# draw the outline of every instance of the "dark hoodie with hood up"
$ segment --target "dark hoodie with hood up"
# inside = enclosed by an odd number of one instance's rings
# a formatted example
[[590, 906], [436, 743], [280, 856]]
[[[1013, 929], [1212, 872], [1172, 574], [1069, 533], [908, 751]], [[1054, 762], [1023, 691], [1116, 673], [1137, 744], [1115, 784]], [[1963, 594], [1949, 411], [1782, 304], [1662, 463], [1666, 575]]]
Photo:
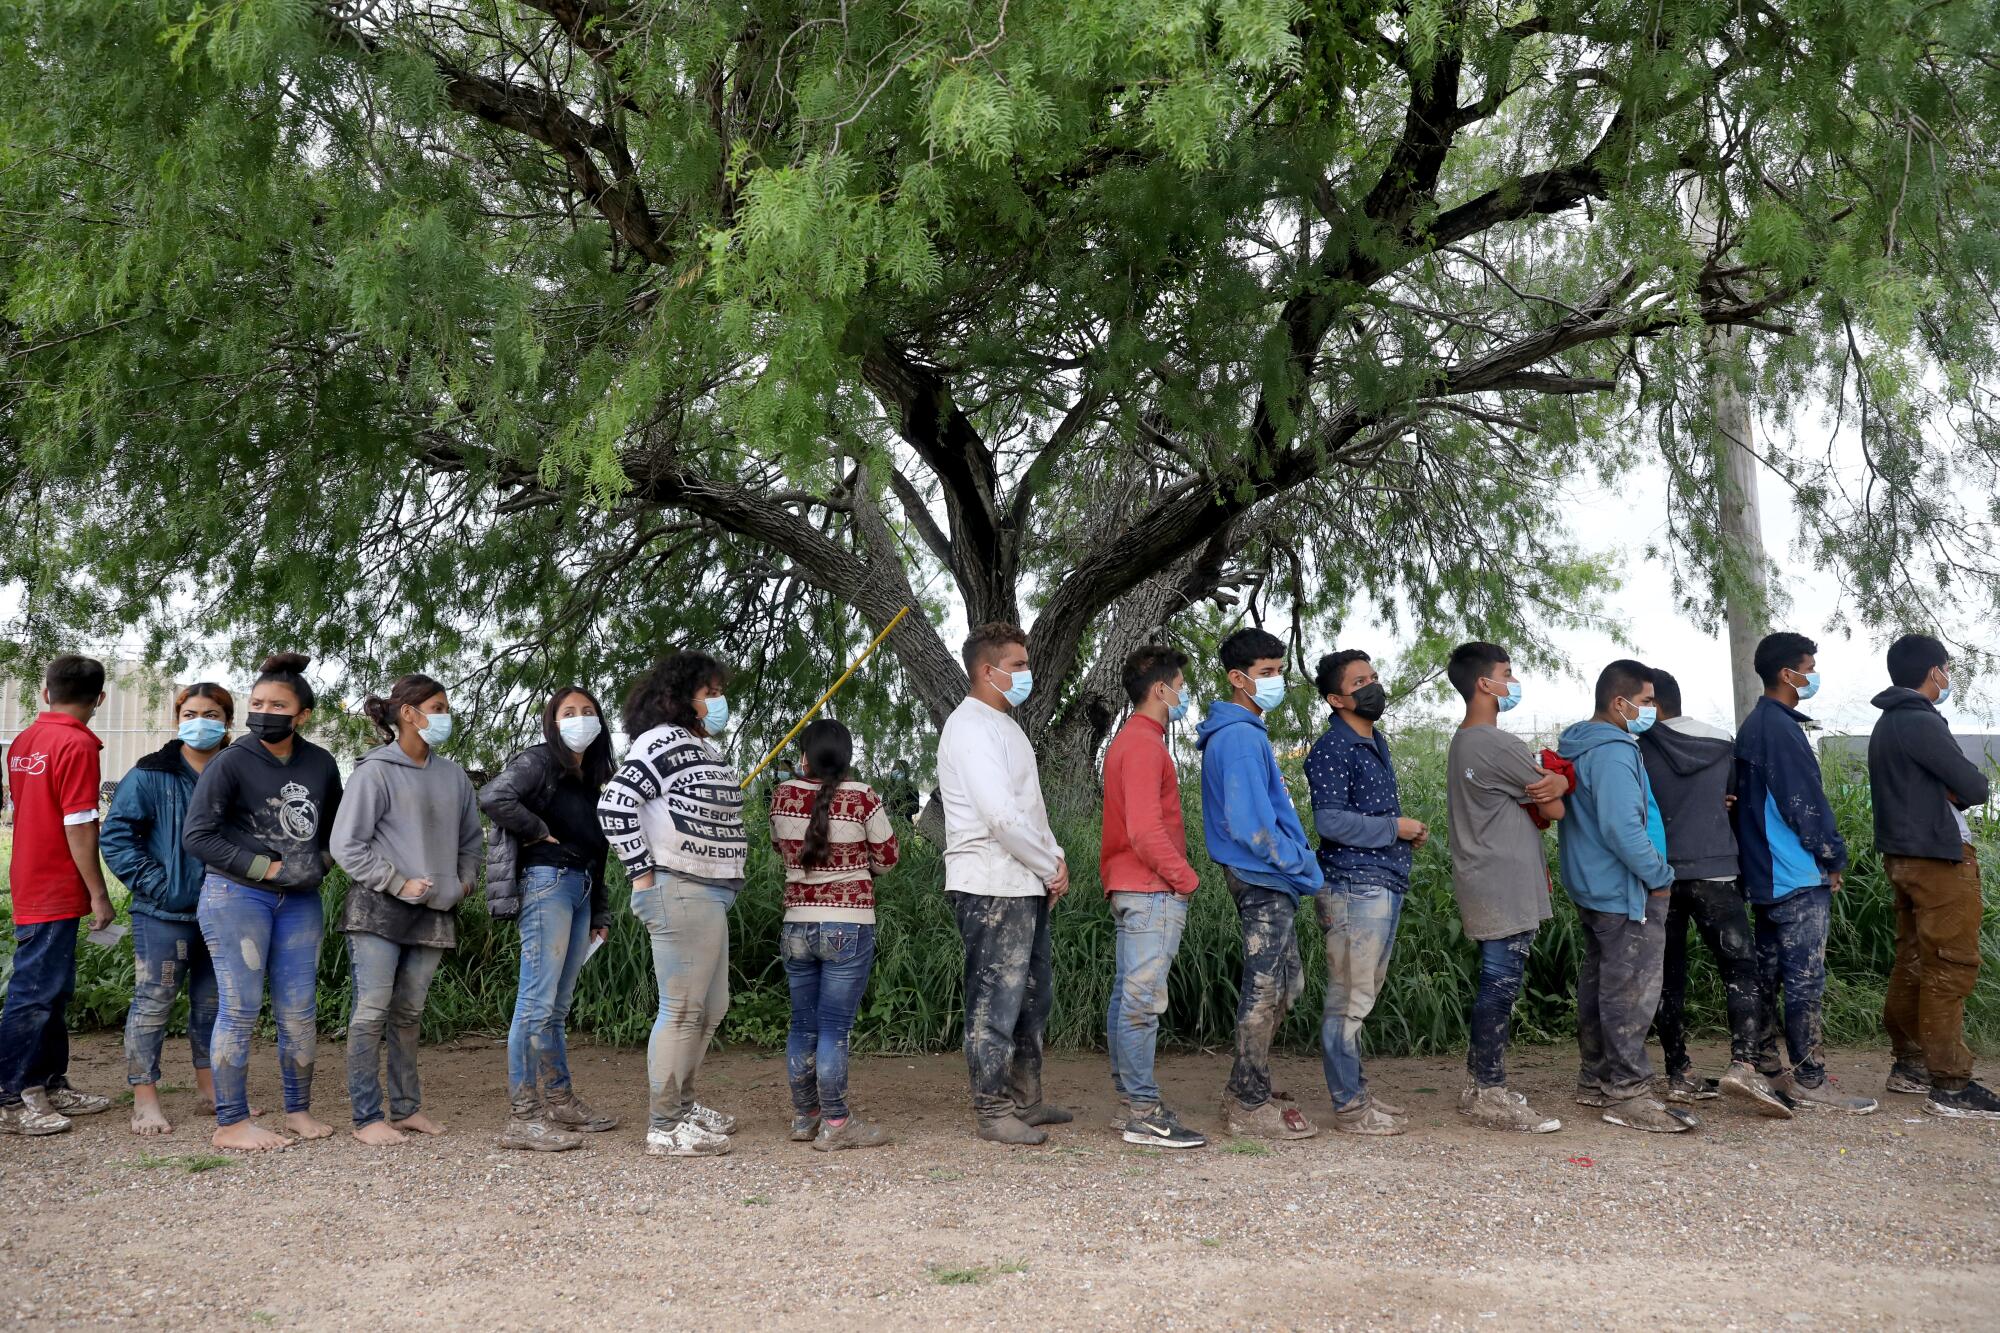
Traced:
[[1942, 715], [1928, 698], [1911, 688], [1891, 687], [1874, 696], [1873, 704], [1882, 711], [1869, 740], [1868, 755], [1876, 846], [1882, 854], [1962, 862], [1964, 845], [1953, 810], [1982, 804], [1989, 798], [1989, 779], [1964, 755]]
[[1734, 739], [1726, 732], [1683, 717], [1662, 720], [1639, 737], [1641, 755], [1662, 819], [1669, 861], [1677, 880], [1729, 880], [1739, 875], [1738, 849], [1727, 798], [1735, 792]]

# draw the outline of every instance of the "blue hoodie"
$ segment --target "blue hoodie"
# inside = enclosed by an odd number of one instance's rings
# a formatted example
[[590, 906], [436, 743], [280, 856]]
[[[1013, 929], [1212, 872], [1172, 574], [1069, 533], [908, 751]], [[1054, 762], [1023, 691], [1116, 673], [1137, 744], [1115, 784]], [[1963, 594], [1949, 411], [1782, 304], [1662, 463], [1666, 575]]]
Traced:
[[164, 921], [193, 922], [206, 867], [182, 847], [183, 824], [198, 777], [182, 756], [182, 742], [175, 738], [158, 751], [142, 757], [117, 786], [101, 828], [101, 854], [107, 866], [131, 894], [131, 910]]
[[1319, 892], [1325, 882], [1272, 751], [1265, 722], [1259, 715], [1233, 702], [1214, 700], [1197, 732], [1197, 743], [1202, 755], [1203, 828], [1208, 856], [1247, 883], [1283, 892], [1295, 898]]
[[1576, 789], [1566, 798], [1567, 816], [1559, 826], [1559, 862], [1565, 889], [1579, 907], [1601, 912], [1617, 912], [1636, 922], [1645, 920], [1647, 892], [1670, 886], [1675, 875], [1665, 856], [1664, 828], [1643, 765], [1637, 741], [1624, 728], [1605, 722], [1586, 720], [1564, 729], [1557, 752], [1576, 765]]

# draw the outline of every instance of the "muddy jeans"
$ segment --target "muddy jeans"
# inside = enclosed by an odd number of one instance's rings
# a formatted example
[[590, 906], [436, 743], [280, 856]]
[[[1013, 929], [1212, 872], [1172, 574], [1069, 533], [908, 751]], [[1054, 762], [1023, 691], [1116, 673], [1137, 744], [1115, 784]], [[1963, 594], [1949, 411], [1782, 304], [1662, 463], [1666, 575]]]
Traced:
[[590, 875], [584, 870], [532, 865], [520, 874], [521, 905], [518, 919], [521, 949], [517, 995], [508, 1037], [508, 1073], [510, 1104], [517, 1113], [532, 1113], [545, 1093], [566, 1091], [571, 1083], [566, 1054], [566, 1023], [578, 975], [590, 942]]
[[964, 992], [966, 1009], [964, 1045], [975, 1115], [983, 1125], [1041, 1105], [1044, 1030], [1053, 1005], [1049, 904], [1046, 896], [1003, 897], [947, 892], [965, 948]]
[[[1831, 889], [1822, 887], [1800, 890], [1756, 910], [1756, 943], [1759, 981], [1760, 1037], [1758, 1068], [1768, 1076], [1786, 1071], [1778, 1051], [1778, 1033], [1782, 1031], [1792, 1074], [1800, 1085], [1817, 1088], [1824, 1080], [1822, 1003], [1826, 980], [1825, 953], [1830, 923]], [[1782, 995], [1782, 1027], [1778, 1018]]]
[[0, 1106], [20, 1103], [23, 1089], [64, 1086], [69, 1057], [66, 1007], [75, 990], [78, 918], [14, 926], [15, 946], [4, 1011], [0, 1011]]
[[429, 987], [445, 951], [434, 947], [403, 945], [376, 935], [355, 932], [348, 937], [354, 993], [353, 1009], [347, 1032], [347, 1059], [349, 1090], [354, 1126], [359, 1129], [384, 1118], [382, 1072], [384, 1038], [386, 1032], [388, 1108], [389, 1119], [402, 1120], [416, 1113], [421, 1106], [421, 1086], [417, 1066], [420, 1023]]
[[1511, 1014], [1520, 993], [1537, 929], [1504, 937], [1478, 941], [1480, 968], [1477, 991], [1470, 1018], [1470, 1042], [1467, 1061], [1468, 1071], [1477, 1087], [1505, 1086], [1505, 1053], [1510, 1040]]
[[1271, 1100], [1270, 1053], [1277, 1028], [1304, 990], [1303, 968], [1295, 930], [1297, 900], [1283, 891], [1246, 883], [1225, 867], [1225, 881], [1239, 914], [1243, 938], [1244, 958], [1237, 1011], [1233, 1063], [1225, 1093], [1251, 1111]]
[[1892, 886], [1897, 920], [1896, 951], [1884, 1005], [1884, 1022], [1897, 1060], [1927, 1065], [1934, 1086], [1954, 1091], [1962, 1089], [1972, 1074], [1972, 1054], [1963, 1037], [1963, 1004], [1975, 987], [1980, 966], [1979, 934], [1982, 910], [1979, 870], [1974, 849], [1966, 844], [1963, 862], [1899, 856], [1884, 857], [1884, 867]]
[[190, 921], [168, 921], [137, 910], [130, 915], [135, 964], [134, 988], [124, 1038], [128, 1085], [153, 1085], [160, 1081], [160, 1062], [169, 1016], [184, 981], [189, 998], [188, 1034], [193, 1068], [200, 1071], [211, 1066], [210, 1046], [219, 1004], [215, 971], [198, 923]]
[[1669, 893], [1648, 893], [1644, 921], [1632, 921], [1622, 912], [1601, 912], [1579, 907], [1585, 947], [1577, 981], [1577, 1036], [1580, 1058], [1579, 1088], [1596, 1089], [1615, 1102], [1647, 1094], [1653, 1076], [1645, 1041], [1660, 997]]
[[318, 891], [282, 892], [248, 886], [210, 873], [203, 884], [196, 913], [214, 966], [218, 991], [218, 1013], [210, 1044], [218, 1126], [229, 1126], [248, 1118], [247, 1064], [267, 981], [275, 1024], [285, 1112], [308, 1111], [316, 1050], [316, 974], [325, 919]]
[[1335, 1110], [1347, 1109], [1366, 1101], [1367, 1084], [1362, 1065], [1359, 1039], [1364, 1022], [1374, 1006], [1384, 982], [1405, 897], [1403, 892], [1385, 885], [1330, 880], [1314, 900], [1323, 935], [1328, 974], [1321, 1034], [1324, 1073]]
[[855, 1018], [865, 993], [876, 950], [875, 926], [865, 923], [788, 921], [781, 925], [780, 955], [787, 978], [792, 1013], [787, 1042], [788, 1076], [795, 1113], [837, 1120], [846, 1118], [850, 1040]]
[[1189, 898], [1173, 892], [1116, 892], [1109, 897], [1117, 932], [1114, 945], [1115, 971], [1107, 1012], [1107, 1041], [1115, 1093], [1137, 1109], [1154, 1107], [1162, 1099], [1156, 1078], [1156, 1052], [1159, 1018], [1167, 1009], [1169, 974], [1186, 926]]
[[650, 934], [659, 1010], [648, 1042], [647, 1065], [650, 1096], [649, 1128], [664, 1131], [676, 1128], [694, 1105], [694, 1079], [729, 1005], [729, 942], [727, 916], [733, 893], [658, 872], [652, 887], [632, 891], [630, 908]]
[[1743, 893], [1739, 880], [1678, 880], [1672, 887], [1666, 926], [1666, 946], [1661, 996], [1654, 1020], [1668, 1075], [1684, 1074], [1693, 1067], [1686, 1048], [1684, 1016], [1689, 963], [1688, 926], [1691, 920], [1715, 960], [1724, 983], [1732, 1062], [1753, 1063], [1759, 1036], [1756, 951]]

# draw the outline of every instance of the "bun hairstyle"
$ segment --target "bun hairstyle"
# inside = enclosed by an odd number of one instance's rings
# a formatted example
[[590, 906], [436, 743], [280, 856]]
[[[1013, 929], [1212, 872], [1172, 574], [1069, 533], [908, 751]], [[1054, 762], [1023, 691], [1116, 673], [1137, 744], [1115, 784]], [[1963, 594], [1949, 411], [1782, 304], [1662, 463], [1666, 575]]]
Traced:
[[391, 742], [399, 737], [399, 718], [403, 706], [419, 707], [430, 699], [445, 692], [444, 684], [431, 677], [416, 672], [399, 678], [390, 689], [386, 698], [372, 695], [363, 700], [359, 709]]
[[312, 661], [307, 655], [288, 652], [270, 654], [260, 667], [255, 685], [271, 683], [284, 685], [292, 691], [302, 711], [314, 708], [316, 704], [316, 694], [304, 674]]
[[824, 719], [813, 722], [802, 733], [800, 744], [807, 765], [819, 785], [808, 827], [803, 837], [799, 854], [800, 866], [811, 869], [821, 867], [829, 856], [831, 807], [838, 788], [849, 776], [852, 759], [852, 738], [849, 730], [837, 721]]

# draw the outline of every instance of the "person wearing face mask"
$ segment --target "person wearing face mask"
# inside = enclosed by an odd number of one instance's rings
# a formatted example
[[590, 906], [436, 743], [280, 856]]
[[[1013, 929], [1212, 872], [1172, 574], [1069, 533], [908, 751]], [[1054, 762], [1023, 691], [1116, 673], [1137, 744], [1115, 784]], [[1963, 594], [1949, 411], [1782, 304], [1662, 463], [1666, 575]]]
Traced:
[[301, 654], [279, 653], [267, 658], [251, 689], [244, 736], [207, 763], [191, 795], [182, 844], [206, 866], [196, 916], [216, 972], [218, 1012], [211, 1043], [217, 1128], [211, 1140], [219, 1148], [254, 1151], [288, 1148], [294, 1139], [252, 1123], [247, 1093], [247, 1061], [268, 981], [283, 1088], [286, 1130], [302, 1139], [326, 1138], [334, 1131], [309, 1113], [316, 1048], [316, 975], [325, 921], [319, 887], [332, 862], [326, 847], [344, 794], [334, 757], [299, 735], [314, 710], [316, 693], [304, 674], [310, 660]]
[[1334, 1108], [1335, 1132], [1368, 1135], [1398, 1135], [1407, 1129], [1400, 1109], [1371, 1095], [1361, 1064], [1359, 1035], [1384, 983], [1416, 849], [1428, 839], [1427, 826], [1403, 815], [1387, 739], [1377, 725], [1386, 707], [1386, 692], [1367, 652], [1351, 649], [1323, 655], [1317, 666], [1314, 685], [1331, 711], [1327, 727], [1308, 753], [1306, 768], [1325, 887], [1314, 897], [1329, 971], [1321, 1033], [1324, 1072]]
[[[1848, 853], [1823, 787], [1819, 763], [1802, 724], [1810, 720], [1797, 706], [1817, 693], [1820, 681], [1814, 641], [1798, 633], [1780, 632], [1765, 636], [1753, 653], [1753, 665], [1766, 689], [1738, 731], [1735, 748], [1737, 802], [1733, 812], [1743, 884], [1754, 909], [1759, 982], [1760, 1040], [1758, 1067], [1782, 1097], [1797, 1105], [1866, 1115], [1878, 1108], [1874, 1099], [1846, 1095], [1828, 1078], [1823, 1060], [1821, 1015], [1832, 894], [1841, 888]], [[1781, 1031], [1789, 1067], [1778, 1051]]]
[[1167, 1009], [1169, 973], [1184, 932], [1189, 903], [1200, 881], [1189, 861], [1178, 771], [1166, 744], [1167, 728], [1184, 717], [1190, 704], [1184, 652], [1151, 643], [1135, 650], [1125, 661], [1121, 679], [1133, 710], [1108, 747], [1103, 766], [1104, 803], [1099, 876], [1116, 922], [1115, 968], [1107, 1014], [1107, 1040], [1117, 1105], [1113, 1125], [1127, 1142], [1177, 1149], [1201, 1148], [1207, 1139], [1182, 1125], [1162, 1101], [1155, 1073], [1159, 1017]]
[[1593, 717], [1563, 730], [1557, 752], [1575, 766], [1576, 782], [1559, 835], [1559, 860], [1563, 883], [1581, 918], [1584, 951], [1577, 982], [1578, 1104], [1598, 1108], [1607, 1123], [1649, 1132], [1682, 1133], [1697, 1123], [1691, 1114], [1672, 1109], [1653, 1096], [1653, 1078], [1646, 1040], [1660, 997], [1673, 869], [1667, 858], [1663, 822], [1642, 761], [1637, 738], [1651, 728], [1658, 716], [1652, 671], [1641, 663], [1625, 658], [1608, 664], [1597, 679]]
[[1072, 1112], [1044, 1101], [1041, 1075], [1045, 1026], [1054, 1001], [1049, 911], [1070, 889], [1064, 850], [1050, 828], [1034, 752], [1013, 713], [1031, 697], [1032, 675], [1025, 631], [996, 621], [974, 628], [962, 645], [962, 659], [968, 675], [968, 694], [946, 721], [938, 742], [937, 776], [945, 842], [945, 889], [965, 948], [965, 1050], [977, 1135], [1001, 1144], [1040, 1145], [1048, 1140], [1044, 1125], [1070, 1122]]
[[1926, 1095], [1925, 1112], [1947, 1118], [2000, 1119], [2000, 1096], [1972, 1079], [1973, 1059], [1963, 1035], [1964, 1003], [1975, 987], [1980, 967], [1981, 894], [1979, 868], [1965, 811], [1988, 801], [1989, 780], [1959, 747], [1939, 709], [1951, 697], [1951, 661], [1943, 644], [1931, 635], [1909, 634], [1898, 638], [1886, 652], [1891, 686], [1872, 700], [1882, 713], [1870, 737], [1868, 760], [1876, 844], [1892, 887], [1897, 923], [1896, 951], [1885, 998], [1884, 1021], [1895, 1057], [1887, 1085], [1889, 1092]]
[[1208, 855], [1223, 868], [1225, 881], [1240, 918], [1244, 949], [1232, 1070], [1221, 1100], [1220, 1113], [1230, 1133], [1277, 1139], [1303, 1139], [1318, 1132], [1302, 1110], [1272, 1090], [1269, 1053], [1278, 1026], [1303, 991], [1304, 979], [1294, 924], [1300, 896], [1319, 893], [1324, 881], [1272, 749], [1265, 718], [1285, 701], [1285, 644], [1267, 631], [1247, 627], [1228, 636], [1218, 648], [1232, 697], [1211, 701], [1199, 732], [1204, 838]]
[[176, 738], [139, 761], [117, 786], [102, 826], [102, 852], [105, 863], [129, 891], [135, 978], [124, 1041], [128, 1080], [133, 1094], [132, 1132], [145, 1137], [172, 1132], [159, 1100], [160, 1059], [170, 1012], [183, 987], [189, 999], [188, 1034], [198, 1093], [212, 1111], [215, 1095], [209, 1047], [219, 1006], [215, 970], [195, 916], [205, 869], [181, 844], [187, 812], [199, 776], [225, 746], [234, 717], [233, 696], [220, 684], [203, 682], [183, 687], [175, 697]]
[[631, 748], [599, 798], [596, 814], [613, 853], [620, 858], [631, 885], [630, 911], [648, 929], [659, 1005], [646, 1052], [650, 1098], [646, 1152], [656, 1156], [688, 1157], [727, 1154], [737, 1119], [695, 1100], [694, 1082], [712, 1037], [728, 1009], [729, 939], [727, 915], [743, 885], [747, 855], [740, 781], [716, 743], [730, 721], [723, 666], [708, 654], [685, 650], [671, 653], [633, 684], [624, 706], [623, 723]]
[[608, 935], [611, 914], [605, 876], [608, 846], [595, 809], [613, 767], [611, 744], [596, 697], [578, 686], [557, 689], [542, 712], [542, 742], [519, 753], [479, 793], [480, 808], [494, 822], [486, 859], [486, 902], [492, 918], [518, 919], [521, 943], [517, 997], [508, 1039], [509, 1120], [499, 1146], [530, 1151], [565, 1151], [582, 1143], [577, 1132], [604, 1132], [616, 1127], [617, 1118], [593, 1109], [572, 1089], [566, 1051], [566, 1022], [579, 972], [594, 942], [600, 945]]
[[[360, 707], [386, 739], [357, 762], [332, 832], [331, 855], [352, 880], [338, 928], [348, 939], [354, 994], [346, 1049], [355, 1139], [372, 1147], [402, 1142], [406, 1133], [441, 1134], [444, 1129], [422, 1112], [417, 1058], [419, 1026], [431, 981], [445, 953], [457, 945], [455, 909], [476, 887], [484, 840], [472, 785], [463, 768], [437, 751], [453, 736], [454, 720], [444, 686], [425, 674], [399, 677], [385, 697], [370, 696]], [[382, 1075], [386, 1035], [388, 1103], [385, 1122]]]

